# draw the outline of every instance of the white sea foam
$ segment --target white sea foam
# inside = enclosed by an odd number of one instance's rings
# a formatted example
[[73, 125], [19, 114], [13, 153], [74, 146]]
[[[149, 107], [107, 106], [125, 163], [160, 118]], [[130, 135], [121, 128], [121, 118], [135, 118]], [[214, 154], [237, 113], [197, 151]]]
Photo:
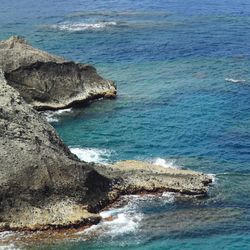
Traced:
[[142, 220], [142, 216], [141, 214], [131, 213], [131, 214], [124, 212], [117, 214], [116, 215], [111, 212], [110, 218], [111, 216], [113, 220], [104, 220], [98, 224], [91, 227], [82, 232], [77, 233], [79, 234], [92, 235], [109, 236], [113, 237], [126, 234], [135, 232], [138, 229], [140, 221]]
[[127, 213], [125, 210], [125, 212], [114, 215], [114, 219], [110, 221], [105, 221], [104, 224], [110, 229], [109, 233], [112, 235], [119, 235], [128, 233], [135, 232], [139, 226], [139, 222], [141, 221], [142, 217], [142, 215], [141, 214], [131, 213]]
[[109, 162], [109, 157], [111, 156], [112, 152], [113, 151], [105, 149], [89, 148], [81, 148], [75, 147], [77, 148], [71, 147], [70, 148], [71, 152], [78, 156], [79, 159], [84, 161], [86, 162], [90, 162], [106, 164]]
[[17, 247], [13, 244], [8, 244], [10, 245], [1, 246], [0, 244], [0, 250], [16, 250], [21, 249]]
[[2, 231], [4, 232], [0, 232], [0, 239], [5, 239], [9, 237], [11, 237], [15, 235], [15, 232], [11, 231]]
[[59, 114], [70, 112], [73, 110], [70, 108], [67, 109], [62, 109], [54, 112], [54, 113]]
[[155, 165], [157, 165], [161, 166], [165, 168], [180, 169], [183, 167], [177, 165], [176, 162], [176, 160], [174, 159], [168, 159], [168, 160], [161, 158], [157, 158], [155, 159], [151, 162]]
[[235, 83], [241, 83], [246, 82], [246, 80], [240, 79], [226, 78], [225, 77], [225, 81]]
[[140, 208], [143, 204], [148, 203], [154, 202], [173, 203], [175, 199], [174, 193], [169, 192], [165, 192], [162, 196], [148, 195], [129, 195], [123, 196], [124, 201], [127, 201], [127, 205], [117, 208], [113, 208], [106, 211], [101, 212], [100, 214], [103, 219], [99, 224], [92, 226], [86, 230], [78, 233], [78, 234], [82, 234], [88, 237], [89, 236], [112, 237], [121, 236], [121, 235], [133, 233], [139, 230], [141, 224], [144, 216]]
[[16, 233], [11, 231], [2, 231], [4, 232], [0, 232], [0, 250], [9, 250], [20, 249], [13, 244], [7, 244], [5, 245], [6, 244], [1, 245], [1, 241], [2, 241], [6, 240], [7, 241], [12, 238], [12, 237], [16, 235]]
[[89, 23], [80, 23], [82, 22], [76, 23], [66, 23], [56, 24], [49, 26], [53, 29], [55, 29], [63, 31], [69, 31], [73, 32], [76, 31], [93, 30], [102, 30], [108, 27], [116, 26], [117, 24], [117, 23], [113, 21], [107, 22], [103, 21], [105, 22]]
[[129, 200], [128, 204], [123, 207], [119, 208], [110, 209], [106, 211], [99, 213], [103, 219], [99, 224], [92, 226], [88, 229], [79, 233], [87, 235], [95, 235], [115, 237], [116, 236], [127, 234], [135, 232], [138, 228], [143, 217], [141, 213], [137, 211], [137, 196], [128, 196]]
[[49, 114], [45, 116], [46, 120], [50, 123], [60, 122], [59, 121], [59, 119], [55, 117], [54, 116], [54, 115]]
[[173, 192], [163, 192], [162, 197], [164, 197], [164, 202], [167, 203], [174, 203], [175, 201], [175, 193]]
[[60, 116], [66, 113], [69, 113], [73, 110], [70, 108], [66, 109], [65, 109], [54, 111], [49, 111], [41, 112], [45, 117], [47, 121], [51, 123], [52, 122], [59, 122]]
[[215, 184], [217, 180], [216, 175], [214, 174], [207, 174], [208, 176], [212, 178], [212, 184]]
[[124, 208], [115, 208], [113, 209], [112, 209], [100, 212], [100, 216], [104, 219], [108, 218], [115, 215], [116, 214], [122, 213], [124, 210]]

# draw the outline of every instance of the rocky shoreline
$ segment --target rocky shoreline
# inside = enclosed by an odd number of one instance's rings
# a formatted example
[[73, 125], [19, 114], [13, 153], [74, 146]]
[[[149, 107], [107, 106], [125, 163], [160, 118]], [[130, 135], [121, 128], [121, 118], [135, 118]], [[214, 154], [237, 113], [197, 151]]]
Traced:
[[0, 43], [0, 166], [0, 230], [44, 230], [86, 226], [98, 223], [101, 219], [99, 212], [124, 194], [150, 193], [167, 191], [194, 196], [205, 196], [212, 181], [211, 177], [203, 174], [188, 170], [169, 169], [143, 162], [133, 161], [125, 161], [110, 165], [104, 165], [82, 162], [75, 156], [61, 140], [52, 126], [35, 110], [58, 109], [75, 105], [97, 97], [113, 97], [117, 94], [114, 83], [99, 76], [93, 67], [66, 61], [63, 59], [33, 48], [20, 37], [13, 37]]
[[103, 98], [116, 98], [116, 87], [113, 81], [104, 79], [99, 75], [94, 67], [90, 65], [68, 61], [61, 57], [55, 56], [30, 46], [24, 38], [18, 36], [14, 36], [4, 41], [0, 41], [0, 67], [4, 73], [6, 80], [10, 86], [14, 87], [20, 94], [26, 102], [31, 104], [36, 110], [53, 110], [69, 108], [69, 107], [82, 105], [92, 100]]

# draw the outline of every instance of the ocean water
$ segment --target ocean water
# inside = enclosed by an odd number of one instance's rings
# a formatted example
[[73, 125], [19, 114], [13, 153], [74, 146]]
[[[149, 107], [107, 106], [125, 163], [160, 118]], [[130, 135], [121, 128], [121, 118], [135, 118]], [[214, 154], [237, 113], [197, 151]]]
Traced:
[[[0, 40], [15, 34], [23, 35], [35, 46], [70, 59], [95, 65], [101, 75], [117, 82], [118, 96], [116, 100], [101, 100], [81, 109], [75, 109], [45, 114], [68, 146], [83, 160], [106, 163], [127, 159], [145, 160], [160, 164], [164, 167], [188, 168], [214, 175], [214, 183], [207, 198], [198, 200], [180, 201], [170, 193], [166, 193], [161, 197], [129, 197], [123, 206], [104, 212], [103, 217], [113, 215], [116, 219], [111, 222], [104, 222], [84, 232], [79, 232], [79, 238], [72, 240], [63, 240], [50, 244], [33, 244], [25, 246], [34, 249], [185, 249], [250, 249], [250, 41], [250, 1], [240, 0], [235, 1], [227, 0], [153, 0], [136, 1], [128, 0], [89, 1], [73, 0], [45, 0], [41, 1], [23, 0], [1, 0], [0, 15]], [[23, 245], [11, 244], [5, 247], [12, 249]], [[7, 234], [0, 234], [1, 241]]]

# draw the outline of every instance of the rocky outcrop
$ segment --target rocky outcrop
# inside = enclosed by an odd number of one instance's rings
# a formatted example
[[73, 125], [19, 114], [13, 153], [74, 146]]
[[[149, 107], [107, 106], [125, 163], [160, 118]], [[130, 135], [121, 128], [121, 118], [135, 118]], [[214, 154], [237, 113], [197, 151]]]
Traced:
[[52, 55], [38, 49], [31, 47], [22, 37], [15, 36], [0, 42], [0, 67], [4, 72], [8, 84], [17, 89], [26, 102], [30, 103], [36, 110], [44, 110], [49, 109], [53, 110], [65, 108], [77, 105], [81, 105], [92, 100], [97, 99], [102, 97], [113, 98], [116, 96], [116, 87], [112, 81], [103, 79], [102, 77], [97, 74], [96, 70], [93, 66], [79, 63], [75, 63], [71, 61], [67, 61], [60, 57]]
[[102, 176], [95, 171], [89, 164], [81, 162], [69, 150], [63, 143], [57, 135], [55, 131], [30, 105], [26, 104], [17, 91], [6, 84], [3, 74], [0, 74], [0, 228], [11, 229], [25, 228], [34, 229], [42, 229], [50, 227], [65, 227], [71, 225], [94, 223], [98, 222], [100, 218], [97, 214], [90, 214], [88, 206], [90, 202], [93, 207], [107, 197], [111, 182], [108, 178]]
[[211, 177], [198, 172], [195, 172], [190, 170], [166, 168], [146, 162], [129, 160], [125, 161], [117, 162], [116, 164], [103, 167], [97, 165], [93, 167], [100, 173], [108, 178], [119, 180], [113, 188], [119, 190], [120, 194], [131, 194], [143, 192], [160, 192], [167, 191], [174, 192], [186, 195], [191, 195], [202, 196], [206, 195], [208, 191], [209, 185], [212, 181]]
[[81, 162], [62, 142], [51, 125], [47, 123], [31, 105], [27, 104], [16, 90], [7, 84], [4, 75], [0, 71], [0, 229], [26, 229], [30, 230], [74, 227], [98, 223], [101, 218], [97, 213], [103, 208], [114, 201], [122, 194], [131, 194], [145, 192], [158, 192], [169, 191], [191, 195], [206, 195], [211, 178], [202, 174], [187, 170], [179, 170], [167, 169], [147, 163], [132, 161], [127, 161], [105, 166]]

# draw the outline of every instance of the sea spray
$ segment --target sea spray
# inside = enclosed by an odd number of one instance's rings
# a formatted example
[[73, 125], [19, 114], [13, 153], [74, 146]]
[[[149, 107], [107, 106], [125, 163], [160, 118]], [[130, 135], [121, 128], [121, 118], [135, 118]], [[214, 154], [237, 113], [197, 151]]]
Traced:
[[179, 167], [176, 163], [176, 160], [174, 159], [168, 159], [168, 160], [161, 158], [157, 157], [159, 158], [156, 158], [153, 160], [150, 161], [155, 165], [161, 166], [165, 168], [180, 169], [184, 168], [180, 166]]
[[0, 250], [17, 250], [21, 249], [17, 247], [13, 244], [9, 244], [7, 245], [3, 246], [5, 245], [1, 246], [0, 244]]
[[[16, 233], [12, 231], [2, 231], [4, 232], [0, 232], [0, 250], [15, 250], [20, 249], [13, 244], [9, 244], [9, 243], [13, 237], [17, 237], [17, 233]], [[6, 244], [4, 243], [5, 241], [6, 243]]]
[[84, 161], [87, 162], [91, 162], [103, 164], [107, 164], [109, 163], [109, 159], [113, 151], [105, 149], [89, 148], [70, 147], [71, 152], [78, 156], [79, 159]]
[[142, 207], [149, 203], [156, 204], [162, 204], [173, 203], [175, 200], [175, 194], [171, 192], [165, 192], [161, 195], [157, 196], [151, 194], [143, 195], [126, 195], [121, 198], [121, 202], [126, 204], [121, 207], [114, 207], [100, 213], [102, 219], [101, 223], [92, 226], [86, 230], [76, 233], [78, 234], [82, 234], [88, 238], [92, 236], [105, 237], [109, 237], [113, 238], [128, 234], [132, 234], [139, 230], [144, 217], [144, 213], [142, 211]]
[[83, 233], [88, 236], [94, 235], [98, 235], [104, 237], [114, 237], [135, 232], [139, 227], [140, 221], [141, 221], [143, 217], [142, 213], [139, 212], [137, 208], [136, 198], [133, 195], [129, 198], [131, 199], [128, 203], [128, 204], [122, 207], [118, 208], [112, 208], [106, 211], [101, 212], [100, 214], [103, 219], [98, 225], [95, 225], [84, 231]]
[[242, 83], [246, 82], [246, 80], [240, 79], [229, 78], [225, 78], [225, 81], [235, 83]]
[[165, 203], [173, 203], [175, 200], [175, 193], [173, 192], [164, 192], [162, 193], [162, 197], [164, 197], [164, 199], [163, 199]]
[[43, 114], [44, 116], [48, 122], [52, 123], [59, 122], [61, 116], [63, 116], [65, 114], [70, 113], [72, 112], [72, 108], [67, 108], [69, 109], [63, 109], [55, 111], [47, 111], [41, 112], [42, 116]]
[[212, 173], [206, 175], [210, 176], [212, 179], [212, 183], [213, 185], [216, 184], [217, 180], [216, 174], [210, 174]]

